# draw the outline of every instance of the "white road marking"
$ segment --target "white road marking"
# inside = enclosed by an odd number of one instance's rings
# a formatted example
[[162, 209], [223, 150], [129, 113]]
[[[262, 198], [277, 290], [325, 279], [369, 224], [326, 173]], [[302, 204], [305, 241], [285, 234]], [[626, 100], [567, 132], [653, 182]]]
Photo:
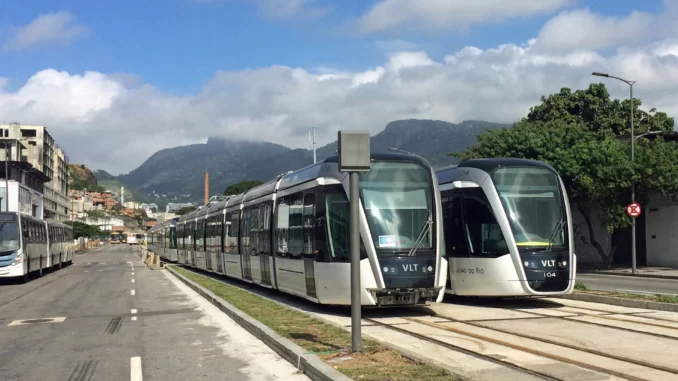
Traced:
[[91, 265], [93, 263], [90, 262], [88, 263], [87, 264], [87, 265]]
[[136, 314], [138, 312], [137, 309], [131, 309], [131, 313], [134, 314]]
[[139, 357], [132, 357], [130, 363], [130, 373], [131, 381], [143, 381], [142, 373], [141, 358]]
[[130, 274], [133, 276], [136, 274], [133, 272]]
[[131, 279], [131, 282], [134, 283], [135, 283], [135, 279]]
[[125, 262], [131, 264], [134, 262], [130, 261]]
[[135, 295], [135, 291], [133, 288], [131, 291], [131, 295], [134, 296]]
[[136, 321], [138, 319], [136, 318], [138, 317], [135, 316], [131, 317], [132, 322], [133, 321]]
[[[26, 325], [33, 324], [57, 323], [59, 323], [65, 321], [66, 317], [53, 317], [51, 318], [26, 319], [22, 320], [15, 320], [8, 324], [8, 326]], [[41, 321], [41, 320], [45, 320], [46, 321]]]

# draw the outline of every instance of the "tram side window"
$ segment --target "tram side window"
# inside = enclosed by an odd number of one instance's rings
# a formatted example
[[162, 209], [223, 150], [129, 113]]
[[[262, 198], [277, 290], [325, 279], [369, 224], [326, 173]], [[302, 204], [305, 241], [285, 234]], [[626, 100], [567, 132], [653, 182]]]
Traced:
[[277, 215], [276, 238], [276, 255], [282, 257], [289, 257], [289, 219], [290, 207], [289, 203], [290, 199], [289, 197], [284, 197], [277, 200], [277, 210], [276, 217]]
[[[350, 262], [350, 229], [349, 231], [350, 215], [349, 202], [346, 194], [341, 191], [332, 191], [325, 194], [325, 209], [327, 225], [328, 241], [327, 239], [331, 262]], [[360, 241], [360, 253], [361, 259], [367, 258], [366, 251], [362, 239]]]
[[291, 196], [290, 200], [289, 219], [289, 254], [290, 258], [301, 259], [303, 254], [303, 205], [303, 195], [299, 193]]
[[223, 251], [231, 253], [238, 253], [238, 235], [240, 230], [240, 226], [239, 211], [235, 211], [227, 214], [226, 218], [229, 223], [224, 229], [224, 243], [225, 247]]
[[305, 195], [304, 199], [303, 212], [303, 256], [309, 258], [314, 258], [315, 228], [315, 195], [311, 193]]
[[472, 188], [464, 190], [464, 203], [465, 233], [468, 239], [469, 251], [472, 257], [484, 257], [495, 258], [509, 253], [508, 248], [496, 218], [493, 213], [488, 200], [481, 188]]
[[468, 248], [465, 241], [462, 208], [462, 197], [460, 191], [455, 191], [450, 190], [442, 192], [441, 196], [443, 217], [444, 236], [446, 252], [448, 257], [464, 258], [469, 256]]

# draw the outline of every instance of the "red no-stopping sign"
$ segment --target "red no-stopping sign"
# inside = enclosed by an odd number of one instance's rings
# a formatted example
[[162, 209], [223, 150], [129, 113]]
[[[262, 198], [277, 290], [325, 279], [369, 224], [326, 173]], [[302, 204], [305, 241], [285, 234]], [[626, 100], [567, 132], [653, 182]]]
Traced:
[[626, 212], [629, 216], [634, 217], [638, 217], [641, 213], [641, 207], [639, 203], [634, 202], [629, 204], [626, 208]]

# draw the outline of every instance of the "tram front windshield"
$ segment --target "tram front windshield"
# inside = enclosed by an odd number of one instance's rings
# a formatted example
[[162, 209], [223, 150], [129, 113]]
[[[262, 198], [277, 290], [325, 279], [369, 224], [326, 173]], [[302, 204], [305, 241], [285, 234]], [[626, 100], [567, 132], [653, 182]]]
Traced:
[[497, 190], [511, 226], [513, 235], [519, 249], [544, 249], [550, 246], [554, 249], [562, 249], [567, 247], [565, 236], [566, 224], [562, 194], [557, 174], [547, 168], [536, 168], [522, 167], [520, 168], [502, 168], [493, 172], [491, 176]]
[[[432, 190], [431, 175], [429, 169], [416, 163], [408, 162], [372, 162], [370, 171], [360, 175], [360, 197], [366, 213], [368, 223], [375, 246], [379, 255], [406, 255], [416, 245], [417, 252], [431, 249], [433, 245], [433, 227], [428, 221], [433, 218], [432, 211]], [[417, 245], [417, 239], [425, 233]]]
[[18, 250], [20, 246], [20, 242], [19, 227], [16, 222], [4, 222], [0, 224], [0, 251], [11, 251]]

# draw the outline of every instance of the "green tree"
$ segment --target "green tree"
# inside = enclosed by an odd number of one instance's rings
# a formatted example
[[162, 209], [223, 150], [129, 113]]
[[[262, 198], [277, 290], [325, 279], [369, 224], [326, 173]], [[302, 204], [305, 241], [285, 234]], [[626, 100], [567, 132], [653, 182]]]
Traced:
[[82, 237], [93, 238], [101, 236], [101, 231], [99, 227], [95, 225], [91, 225], [77, 221], [67, 221], [66, 223], [73, 227], [73, 235], [75, 239]]
[[225, 195], [234, 195], [242, 193], [247, 191], [264, 183], [256, 180], [245, 180], [230, 186], [222, 193]]
[[[603, 84], [591, 84], [588, 89], [572, 92], [565, 87], [558, 93], [542, 98], [542, 103], [530, 109], [528, 116], [507, 129], [491, 130], [478, 136], [478, 143], [461, 152], [448, 154], [462, 160], [484, 157], [517, 157], [539, 160], [551, 164], [560, 174], [566, 187], [571, 203], [577, 206], [584, 218], [591, 245], [596, 249], [604, 266], [611, 265], [616, 249], [615, 245], [605, 252], [599, 238], [594, 234], [593, 217], [597, 215], [606, 225], [609, 234], [632, 223], [623, 210], [630, 200], [630, 189], [633, 180], [636, 185], [636, 199], [642, 203], [646, 203], [651, 193], [669, 194], [678, 191], [678, 146], [674, 143], [666, 142], [660, 137], [652, 141], [640, 138], [636, 142], [636, 155], [635, 166], [630, 161], [630, 144], [620, 141], [617, 136], [629, 133], [630, 101], [611, 100]], [[634, 99], [634, 128], [636, 134], [652, 131], [673, 131], [673, 118], [653, 109], [648, 112], [637, 109], [641, 104], [640, 100]]]

